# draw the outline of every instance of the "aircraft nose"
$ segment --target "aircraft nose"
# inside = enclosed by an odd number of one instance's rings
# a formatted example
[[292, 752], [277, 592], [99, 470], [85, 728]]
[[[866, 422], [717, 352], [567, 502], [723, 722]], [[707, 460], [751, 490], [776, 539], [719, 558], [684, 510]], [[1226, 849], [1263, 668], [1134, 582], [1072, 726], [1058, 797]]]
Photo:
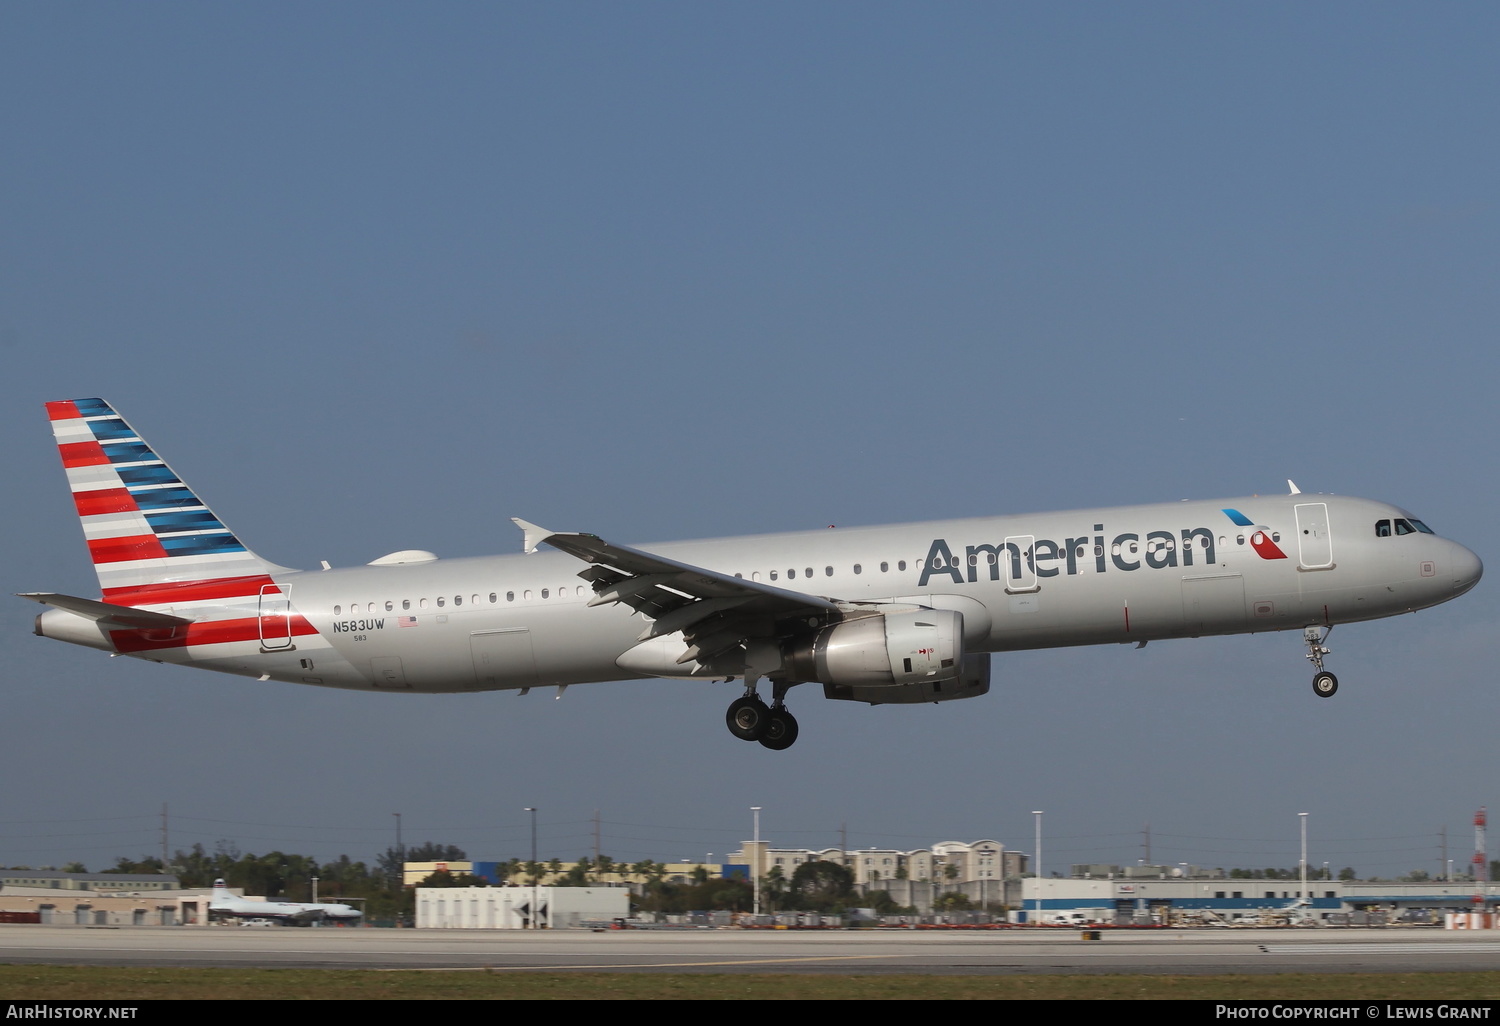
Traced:
[[1483, 563], [1475, 553], [1463, 546], [1454, 542], [1451, 563], [1454, 582], [1454, 593], [1460, 594], [1469, 590], [1476, 585], [1483, 573]]

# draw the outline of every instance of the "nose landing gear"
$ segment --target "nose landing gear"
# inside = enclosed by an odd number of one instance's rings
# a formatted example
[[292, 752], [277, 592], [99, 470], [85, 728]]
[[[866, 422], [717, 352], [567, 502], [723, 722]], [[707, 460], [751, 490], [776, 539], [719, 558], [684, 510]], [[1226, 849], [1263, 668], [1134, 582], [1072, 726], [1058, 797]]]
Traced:
[[1338, 681], [1335, 675], [1325, 670], [1323, 663], [1323, 656], [1330, 654], [1331, 650], [1324, 645], [1331, 631], [1331, 627], [1325, 628], [1311, 626], [1304, 629], [1304, 641], [1308, 648], [1306, 658], [1313, 663], [1317, 671], [1312, 682], [1312, 687], [1315, 694], [1322, 698], [1330, 698], [1338, 691]]

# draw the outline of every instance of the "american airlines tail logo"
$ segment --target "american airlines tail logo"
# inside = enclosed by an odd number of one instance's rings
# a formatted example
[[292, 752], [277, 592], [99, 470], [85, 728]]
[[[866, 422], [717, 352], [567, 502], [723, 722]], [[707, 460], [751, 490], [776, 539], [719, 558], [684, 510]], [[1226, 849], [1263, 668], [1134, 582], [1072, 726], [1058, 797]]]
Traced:
[[1271, 560], [1288, 558], [1262, 526], [1257, 525], [1237, 509], [1226, 508], [1221, 511], [1238, 526], [1253, 528], [1254, 531], [1250, 537], [1252, 548], [1263, 559]]

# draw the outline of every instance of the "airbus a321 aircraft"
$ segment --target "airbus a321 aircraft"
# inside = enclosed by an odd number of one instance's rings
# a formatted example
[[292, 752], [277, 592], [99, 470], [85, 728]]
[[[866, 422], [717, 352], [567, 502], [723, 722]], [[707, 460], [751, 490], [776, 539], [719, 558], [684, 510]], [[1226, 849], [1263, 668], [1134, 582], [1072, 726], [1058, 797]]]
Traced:
[[[1332, 697], [1339, 683], [1322, 664], [1331, 627], [1432, 607], [1470, 590], [1482, 576], [1481, 560], [1398, 507], [1361, 498], [1292, 494], [682, 542], [633, 549], [584, 533], [557, 533], [517, 520], [525, 536], [522, 554], [444, 560], [419, 549], [394, 552], [358, 568], [303, 571], [277, 566], [254, 555], [106, 402], [84, 399], [46, 404], [102, 592], [98, 600], [48, 593], [22, 596], [52, 606], [37, 617], [35, 634], [118, 654], [271, 680], [374, 691], [447, 692], [520, 689], [654, 676], [744, 682], [726, 717], [732, 735], [778, 751], [792, 746], [799, 729], [784, 700], [796, 683], [821, 683], [824, 698], [873, 704], [938, 702], [976, 697], [989, 691], [991, 652], [1300, 629], [1320, 697]], [[757, 692], [762, 677], [770, 681], [770, 705]]]

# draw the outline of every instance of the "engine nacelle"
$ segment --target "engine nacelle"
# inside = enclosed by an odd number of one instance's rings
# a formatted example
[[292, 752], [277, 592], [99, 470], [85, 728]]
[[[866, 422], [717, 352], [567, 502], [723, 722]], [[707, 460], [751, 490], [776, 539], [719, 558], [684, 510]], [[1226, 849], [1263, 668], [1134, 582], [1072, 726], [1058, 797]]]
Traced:
[[782, 664], [789, 679], [852, 688], [894, 688], [917, 684], [936, 684], [958, 679], [964, 658], [963, 614], [950, 610], [920, 609], [876, 613], [835, 623], [806, 638], [795, 639], [783, 645]]
[[863, 702], [873, 705], [888, 704], [910, 704], [948, 701], [985, 695], [990, 688], [991, 660], [988, 652], [965, 656], [957, 679], [942, 681], [924, 681], [897, 686], [863, 687], [824, 683], [824, 697], [830, 699]]

